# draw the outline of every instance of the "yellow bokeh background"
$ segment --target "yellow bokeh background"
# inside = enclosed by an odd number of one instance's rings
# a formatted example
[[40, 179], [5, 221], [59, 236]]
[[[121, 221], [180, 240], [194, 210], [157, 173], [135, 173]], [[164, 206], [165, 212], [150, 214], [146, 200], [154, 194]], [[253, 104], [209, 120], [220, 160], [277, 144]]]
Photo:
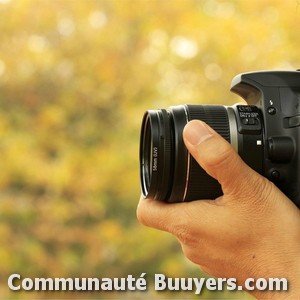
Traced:
[[[0, 233], [0, 299], [65, 298], [164, 299], [170, 297], [174, 299], [194, 298], [193, 293], [154, 293], [151, 289], [146, 293], [129, 295], [125, 293], [78, 293], [10, 292], [7, 285], [7, 277], [14, 272], [26, 277], [121, 277], [130, 274], [138, 277], [145, 272], [150, 279], [156, 272], [175, 277], [200, 277], [205, 275], [184, 258], [176, 239], [167, 234], [143, 227], [136, 221], [135, 210], [140, 195], [138, 154], [140, 125], [144, 111], [184, 103], [208, 103], [230, 105], [240, 100], [229, 91], [231, 79], [238, 73], [255, 70], [270, 69], [294, 70], [300, 67], [299, 55], [300, 41], [299, 27], [300, 1], [260, 0], [77, 0], [0, 0]], [[202, 295], [206, 299], [252, 298], [244, 293], [212, 292], [205, 290]]]

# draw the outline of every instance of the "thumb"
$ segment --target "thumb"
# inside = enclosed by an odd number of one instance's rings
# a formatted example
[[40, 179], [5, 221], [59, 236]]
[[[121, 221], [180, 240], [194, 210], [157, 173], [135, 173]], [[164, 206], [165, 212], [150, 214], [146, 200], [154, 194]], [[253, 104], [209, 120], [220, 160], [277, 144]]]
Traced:
[[[243, 161], [232, 146], [215, 131], [213, 129], [203, 122], [198, 120], [193, 120], [186, 125], [184, 129], [183, 135], [186, 146], [191, 154], [203, 169], [211, 176], [218, 180], [221, 185], [224, 194], [231, 194], [240, 195], [248, 190], [250, 185], [253, 193], [253, 186], [265, 186], [263, 177], [258, 174], [247, 165]], [[261, 184], [257, 184], [261, 181]]]

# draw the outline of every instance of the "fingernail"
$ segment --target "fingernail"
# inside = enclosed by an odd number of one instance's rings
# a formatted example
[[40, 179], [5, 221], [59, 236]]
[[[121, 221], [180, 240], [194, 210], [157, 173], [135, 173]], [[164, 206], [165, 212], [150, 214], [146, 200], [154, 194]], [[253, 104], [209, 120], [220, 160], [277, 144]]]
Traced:
[[191, 144], [195, 146], [197, 146], [208, 138], [212, 136], [212, 133], [206, 125], [202, 122], [197, 120], [193, 120], [186, 125], [184, 131], [185, 135], [185, 139]]

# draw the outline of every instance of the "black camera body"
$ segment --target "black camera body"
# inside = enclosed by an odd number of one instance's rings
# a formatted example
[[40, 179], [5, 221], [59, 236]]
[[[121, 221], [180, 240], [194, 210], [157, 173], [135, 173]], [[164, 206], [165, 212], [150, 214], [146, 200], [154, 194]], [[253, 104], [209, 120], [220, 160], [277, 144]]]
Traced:
[[296, 205], [300, 208], [300, 155], [298, 149], [300, 145], [300, 71], [260, 71], [240, 74], [232, 80], [231, 91], [239, 95], [246, 100], [247, 104], [227, 107], [219, 105], [184, 105], [158, 110], [150, 110], [145, 113], [142, 124], [140, 146], [140, 172], [142, 192], [145, 198], [150, 197], [160, 201], [173, 202], [191, 201], [202, 199], [213, 199], [223, 194], [221, 188], [217, 181], [209, 176], [194, 160], [189, 154], [183, 142], [182, 131], [187, 122], [194, 119], [200, 119], [212, 127], [234, 146], [241, 157], [250, 167], [276, 184]]

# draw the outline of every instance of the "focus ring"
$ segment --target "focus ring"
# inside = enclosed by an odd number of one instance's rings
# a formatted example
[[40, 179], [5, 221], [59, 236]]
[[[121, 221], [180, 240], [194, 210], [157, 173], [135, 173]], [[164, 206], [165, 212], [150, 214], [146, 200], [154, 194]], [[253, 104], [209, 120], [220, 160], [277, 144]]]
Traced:
[[[191, 155], [190, 160], [190, 165], [189, 170], [187, 192], [186, 196], [185, 201], [189, 201], [197, 199], [214, 199], [222, 195], [222, 191], [221, 186], [218, 181], [213, 178], [206, 173], [204, 169], [200, 167], [193, 157]], [[200, 120], [205, 122], [230, 143], [230, 133], [229, 122], [227, 112], [225, 106], [209, 105], [187, 105], [187, 109], [189, 120]]]
[[229, 122], [227, 112], [225, 107], [224, 106], [214, 105], [187, 105], [187, 109], [189, 116], [189, 120], [193, 120], [195, 119], [203, 121], [206, 123], [216, 131], [224, 138], [229, 142], [230, 142], [230, 137]]

